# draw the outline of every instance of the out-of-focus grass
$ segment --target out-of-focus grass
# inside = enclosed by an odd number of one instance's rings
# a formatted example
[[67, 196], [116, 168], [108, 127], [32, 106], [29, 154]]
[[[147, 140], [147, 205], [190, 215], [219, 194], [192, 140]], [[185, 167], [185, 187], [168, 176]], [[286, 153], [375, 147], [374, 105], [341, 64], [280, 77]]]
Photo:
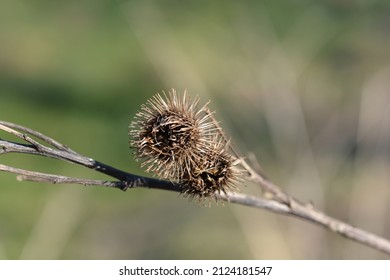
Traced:
[[[390, 150], [390, 89], [388, 12], [390, 7], [387, 1], [330, 1], [323, 3], [312, 1], [226, 1], [222, 4], [209, 1], [186, 3], [178, 1], [2, 1], [0, 10], [0, 118], [25, 125], [47, 134], [80, 152], [119, 168], [142, 174], [128, 149], [127, 125], [140, 105], [156, 92], [174, 87], [200, 96], [203, 101], [212, 100], [211, 106], [243, 155], [253, 151], [270, 177], [303, 200], [310, 201], [330, 214], [390, 239], [388, 218]], [[119, 259], [209, 259], [292, 258], [296, 259], [341, 258], [385, 258], [382, 254], [300, 221], [253, 209], [230, 205], [202, 208], [173, 193], [138, 189], [124, 193], [110, 189], [17, 182], [13, 175], [2, 173], [0, 177], [0, 258], [9, 259]], [[91, 178], [106, 178], [87, 170], [57, 161], [17, 155], [5, 155], [0, 158], [2, 163], [35, 170]], [[259, 194], [257, 187], [247, 184], [241, 191]]]

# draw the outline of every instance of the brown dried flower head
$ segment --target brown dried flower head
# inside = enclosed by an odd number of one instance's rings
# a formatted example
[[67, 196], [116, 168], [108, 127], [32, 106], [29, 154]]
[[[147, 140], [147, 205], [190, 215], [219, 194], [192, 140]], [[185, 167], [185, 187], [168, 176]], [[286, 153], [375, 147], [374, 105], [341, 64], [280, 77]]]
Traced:
[[218, 193], [226, 193], [228, 189], [233, 188], [242, 174], [236, 167], [238, 160], [228, 152], [230, 145], [206, 104], [202, 107], [198, 106], [199, 98], [191, 99], [186, 92], [180, 97], [173, 89], [167, 96], [163, 91], [163, 95], [157, 94], [143, 105], [130, 126], [130, 135], [132, 139], [129, 144], [135, 151], [135, 158], [143, 161], [142, 165], [146, 170], [160, 177], [179, 183], [183, 187], [182, 192], [185, 196], [203, 201], [207, 198], [217, 198]]
[[210, 121], [210, 114], [205, 111], [205, 107], [198, 108], [198, 98], [191, 100], [185, 91], [182, 97], [178, 96], [174, 89], [167, 96], [163, 91], [163, 95], [157, 94], [152, 99], [148, 100], [146, 105], [142, 105], [141, 109], [136, 115], [135, 119], [132, 123], [130, 133], [132, 140], [129, 145], [134, 148], [136, 158], [143, 160], [142, 166], [147, 166], [147, 172], [152, 172], [161, 177], [172, 180], [177, 180], [188, 162], [188, 159], [192, 158], [194, 153], [208, 145], [208, 135], [214, 133]]
[[188, 169], [183, 175], [182, 181], [183, 189], [182, 193], [188, 197], [197, 199], [199, 202], [203, 202], [205, 198], [212, 198], [217, 200], [217, 193], [226, 193], [230, 189], [236, 188], [236, 184], [241, 180], [241, 170], [237, 168], [238, 160], [227, 152], [228, 143], [224, 143], [222, 138], [214, 137], [214, 144], [206, 150], [201, 152], [192, 164], [192, 168]]

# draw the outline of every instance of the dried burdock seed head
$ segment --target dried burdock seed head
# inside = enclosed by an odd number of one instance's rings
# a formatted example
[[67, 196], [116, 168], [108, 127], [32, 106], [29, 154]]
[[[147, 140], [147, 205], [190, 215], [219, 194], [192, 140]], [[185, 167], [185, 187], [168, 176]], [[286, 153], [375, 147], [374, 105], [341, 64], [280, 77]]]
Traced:
[[188, 170], [183, 174], [182, 182], [184, 196], [203, 202], [207, 198], [211, 198], [217, 200], [217, 195], [220, 193], [227, 193], [228, 190], [236, 188], [238, 182], [240, 182], [242, 177], [242, 171], [237, 166], [239, 161], [227, 152], [224, 145], [228, 145], [221, 142], [214, 137], [215, 141], [208, 151], [203, 151], [192, 164], [192, 168]]
[[191, 100], [185, 91], [181, 98], [173, 89], [167, 96], [163, 91], [163, 95], [158, 94], [148, 100], [146, 105], [143, 105], [130, 126], [130, 135], [132, 139], [129, 144], [135, 151], [135, 158], [143, 161], [142, 165], [146, 170], [160, 177], [179, 183], [182, 187], [183, 195], [203, 203], [207, 197], [217, 200], [219, 193], [226, 193], [229, 189], [234, 188], [241, 177], [242, 173], [236, 166], [240, 161], [229, 153], [230, 143], [226, 138], [221, 128], [206, 105], [198, 107], [199, 98]]
[[135, 158], [143, 160], [142, 166], [147, 166], [147, 172], [152, 172], [158, 176], [172, 180], [179, 180], [186, 164], [198, 150], [202, 150], [204, 146], [209, 146], [208, 142], [215, 129], [211, 120], [209, 111], [205, 109], [207, 104], [199, 109], [198, 104], [199, 98], [191, 100], [185, 91], [181, 97], [177, 95], [176, 91], [172, 89], [167, 96], [163, 91], [163, 95], [158, 94], [149, 100], [146, 105], [142, 105], [141, 110], [137, 113], [135, 118], [130, 127], [130, 135], [132, 138], [130, 146], [135, 149]]

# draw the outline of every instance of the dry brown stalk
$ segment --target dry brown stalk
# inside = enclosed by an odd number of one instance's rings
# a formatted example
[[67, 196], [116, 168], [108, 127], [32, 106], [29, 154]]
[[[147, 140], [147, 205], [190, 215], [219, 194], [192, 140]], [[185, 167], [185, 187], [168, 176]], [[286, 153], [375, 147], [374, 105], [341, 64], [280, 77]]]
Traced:
[[[15, 136], [24, 141], [20, 143], [0, 139], [0, 154], [13, 153], [31, 154], [53, 158], [77, 164], [105, 174], [116, 180], [110, 181], [83, 179], [20, 169], [0, 164], [0, 171], [15, 173], [18, 180], [25, 181], [45, 182], [55, 184], [79, 184], [87, 186], [101, 186], [120, 189], [124, 191], [130, 188], [141, 187], [182, 192], [182, 185], [168, 181], [145, 177], [129, 173], [118, 169], [77, 153], [68, 147], [41, 133], [26, 127], [8, 122], [0, 121], [0, 130]], [[381, 237], [331, 217], [310, 205], [303, 203], [286, 193], [279, 187], [257, 172], [246, 162], [242, 160], [242, 165], [249, 174], [248, 179], [260, 186], [267, 192], [273, 194], [269, 198], [253, 196], [246, 194], [229, 191], [216, 194], [218, 198], [227, 202], [263, 209], [276, 213], [299, 218], [312, 223], [320, 225], [333, 232], [338, 233], [349, 239], [379, 250], [390, 255], [390, 241]]]

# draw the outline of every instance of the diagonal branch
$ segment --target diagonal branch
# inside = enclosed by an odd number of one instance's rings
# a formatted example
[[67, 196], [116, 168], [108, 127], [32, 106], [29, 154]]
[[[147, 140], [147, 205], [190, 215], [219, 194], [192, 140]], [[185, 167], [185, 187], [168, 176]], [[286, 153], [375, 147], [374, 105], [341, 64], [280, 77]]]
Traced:
[[[112, 181], [96, 180], [77, 178], [60, 175], [43, 173], [16, 168], [0, 164], [0, 171], [18, 174], [17, 179], [23, 181], [45, 182], [55, 184], [80, 184], [86, 186], [101, 186], [120, 189], [124, 191], [130, 188], [140, 187], [181, 192], [183, 187], [172, 182], [131, 174], [82, 155], [49, 137], [31, 129], [12, 123], [0, 121], [0, 129], [17, 137], [27, 143], [18, 143], [0, 139], [0, 155], [8, 153], [15, 153], [30, 154], [59, 159], [92, 169], [116, 179]], [[329, 230], [342, 235], [350, 239], [381, 251], [390, 255], [390, 241], [371, 233], [355, 227], [329, 216], [308, 204], [301, 203], [295, 198], [284, 192], [281, 188], [270, 181], [263, 175], [256, 172], [247, 162], [241, 161], [242, 166], [249, 174], [248, 179], [260, 186], [267, 192], [272, 194], [272, 198], [255, 197], [250, 195], [232, 192], [216, 194], [218, 198], [228, 202], [266, 210], [276, 213], [296, 217], [320, 225]]]

